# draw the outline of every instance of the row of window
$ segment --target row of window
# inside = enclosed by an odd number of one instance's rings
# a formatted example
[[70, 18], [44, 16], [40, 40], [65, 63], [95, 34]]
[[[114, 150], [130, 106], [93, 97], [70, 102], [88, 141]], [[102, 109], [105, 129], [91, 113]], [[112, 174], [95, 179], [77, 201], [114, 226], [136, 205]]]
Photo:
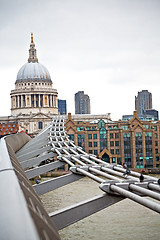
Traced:
[[[110, 133], [110, 139], [115, 138], [119, 138], [119, 133]], [[88, 134], [88, 138], [91, 139], [92, 139], [92, 135], [93, 135], [93, 138], [96, 139], [97, 139], [97, 134], [92, 134]], [[136, 132], [135, 135], [135, 137], [140, 137], [142, 136], [142, 132]], [[126, 138], [126, 137], [130, 137], [132, 135], [129, 133], [123, 133], [123, 137]], [[152, 137], [152, 132], [145, 132], [145, 136]], [[77, 131], [83, 131], [86, 129], [83, 127], [77, 127]], [[96, 127], [92, 127], [92, 129], [90, 129], [90, 127], [85, 128], [88, 130], [96, 130]], [[156, 139], [158, 135], [156, 134], [158, 133], [155, 133], [155, 137]], [[153, 126], [156, 127], [157, 130], [157, 126]], [[105, 131], [106, 133], [106, 128]]]
[[[92, 137], [93, 137], [93, 139], [97, 139], [97, 134], [88, 134], [88, 139], [92, 139]], [[93, 136], [92, 136], [93, 135]]]
[[119, 133], [115, 133], [114, 135], [114, 133], [110, 133], [110, 139], [115, 138], [119, 138]]
[[97, 147], [97, 142], [94, 142], [92, 145], [92, 142], [89, 142], [88, 145], [90, 147], [92, 147], [94, 143], [94, 147]]
[[97, 155], [98, 153], [98, 151], [96, 150], [92, 151], [94, 150], [89, 150], [89, 154], [92, 154]]
[[[7, 132], [9, 131], [7, 130], [13, 131], [13, 128], [8, 129], [7, 127], [5, 130]], [[0, 131], [3, 131], [4, 129], [5, 128], [0, 128]], [[15, 130], [15, 129], [14, 128], [14, 130]]]
[[115, 141], [114, 143], [114, 141], [110, 141], [110, 145], [111, 147], [115, 146], [119, 146], [119, 141]]
[[111, 154], [119, 154], [119, 149], [112, 149], [110, 150]]
[[[110, 141], [110, 147], [119, 146], [119, 141]], [[97, 139], [97, 134], [88, 134], [88, 138], [89, 140], [93, 139]], [[126, 139], [128, 140], [124, 140], [124, 146], [130, 146], [131, 142], [130, 143], [130, 139]], [[146, 144], [148, 145], [152, 145], [152, 140], [147, 138], [146, 139]], [[136, 141], [136, 145], [139, 146], [137, 145], [142, 145], [142, 140], [141, 140], [137, 138]], [[79, 134], [78, 137], [78, 139], [85, 139], [85, 135], [83, 134]], [[74, 140], [74, 134], [70, 134], [72, 135], [69, 135], [71, 140], [75, 141]], [[42, 129], [42, 122], [39, 122], [39, 129]], [[155, 141], [155, 146], [158, 146], [158, 141]], [[146, 133], [146, 136], [151, 136], [150, 133]], [[138, 132], [137, 136], [140, 136]], [[125, 136], [126, 138], [126, 134], [125, 132]], [[128, 136], [128, 133], [127, 134]]]
[[[12, 126], [10, 124], [8, 125], [3, 124], [1, 127], [2, 128], [6, 128], [6, 127], [10, 128]], [[14, 128], [15, 126], [13, 123], [12, 127]], [[7, 130], [8, 130], [8, 129], [7, 128]]]
[[52, 84], [48, 83], [44, 83], [42, 82], [43, 83], [39, 82], [40, 83], [35, 82], [37, 83], [26, 83], [18, 84], [18, 86], [27, 86], [28, 84], [28, 86], [36, 84], [34, 85], [48, 85], [48, 86]]

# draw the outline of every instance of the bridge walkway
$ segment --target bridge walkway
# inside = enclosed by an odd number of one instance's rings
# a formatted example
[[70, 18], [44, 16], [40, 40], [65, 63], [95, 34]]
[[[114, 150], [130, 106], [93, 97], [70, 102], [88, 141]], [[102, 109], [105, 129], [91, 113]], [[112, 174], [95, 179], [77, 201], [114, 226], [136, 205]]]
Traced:
[[[99, 188], [105, 193], [93, 199], [89, 199], [84, 202], [69, 207], [49, 214], [58, 229], [59, 230], [93, 213], [124, 199], [126, 197], [160, 214], [160, 205], [158, 201], [160, 200], [160, 187], [158, 179], [147, 175], [143, 175], [144, 179], [141, 183], [140, 178], [141, 174], [134, 171], [129, 171], [129, 175], [127, 172], [128, 170], [119, 165], [109, 164], [99, 159], [95, 156], [91, 154], [87, 154], [81, 147], [75, 145], [73, 141], [70, 140], [65, 131], [65, 117], [59, 116], [54, 118], [50, 126], [47, 127], [43, 132], [28, 143], [21, 150], [17, 152], [17, 157], [26, 171], [25, 171], [28, 178], [32, 178], [46, 172], [68, 164], [70, 168], [71, 173], [52, 179], [40, 183], [33, 186], [37, 194], [41, 195], [48, 192], [84, 177], [88, 177], [99, 183]], [[44, 160], [46, 164], [42, 166], [38, 166]], [[86, 209], [91, 209], [92, 204], [92, 212]], [[53, 161], [56, 156], [57, 160]], [[99, 207], [98, 203], [102, 204]], [[149, 199], [144, 197], [150, 197]], [[64, 219], [70, 219], [68, 221]]]

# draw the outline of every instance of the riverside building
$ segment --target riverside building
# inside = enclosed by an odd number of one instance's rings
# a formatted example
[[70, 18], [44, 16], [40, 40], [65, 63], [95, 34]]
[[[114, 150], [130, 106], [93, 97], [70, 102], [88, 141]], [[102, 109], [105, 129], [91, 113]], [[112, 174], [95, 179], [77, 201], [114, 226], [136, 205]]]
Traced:
[[78, 119], [74, 121], [70, 113], [68, 116], [68, 120], [66, 120], [66, 129], [67, 133], [77, 146], [81, 146], [87, 153], [95, 155], [107, 162], [110, 163], [122, 164], [126, 161], [128, 167], [140, 169], [145, 167], [148, 168], [156, 167], [160, 167], [159, 154], [160, 150], [159, 121], [143, 121], [138, 118], [136, 110], [132, 119], [124, 121], [121, 120], [117, 121], [113, 121], [106, 119], [101, 118], [90, 121], [86, 121]]

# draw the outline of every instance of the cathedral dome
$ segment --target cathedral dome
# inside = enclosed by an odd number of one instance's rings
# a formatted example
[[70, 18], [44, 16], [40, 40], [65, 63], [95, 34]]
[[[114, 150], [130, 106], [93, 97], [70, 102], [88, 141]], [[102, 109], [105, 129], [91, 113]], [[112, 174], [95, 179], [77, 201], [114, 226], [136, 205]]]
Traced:
[[49, 73], [46, 67], [45, 67], [41, 64], [38, 62], [28, 62], [22, 66], [18, 72], [17, 76], [16, 83], [24, 81], [33, 81], [35, 80], [51, 82], [51, 78]]
[[17, 76], [16, 83], [32, 81], [43, 81], [47, 82], [52, 83], [50, 75], [46, 67], [45, 67], [41, 64], [38, 62], [37, 53], [35, 47], [35, 45], [33, 39], [33, 35], [31, 32], [31, 42], [30, 46], [29, 53], [28, 63], [24, 64], [20, 69], [18, 72]]

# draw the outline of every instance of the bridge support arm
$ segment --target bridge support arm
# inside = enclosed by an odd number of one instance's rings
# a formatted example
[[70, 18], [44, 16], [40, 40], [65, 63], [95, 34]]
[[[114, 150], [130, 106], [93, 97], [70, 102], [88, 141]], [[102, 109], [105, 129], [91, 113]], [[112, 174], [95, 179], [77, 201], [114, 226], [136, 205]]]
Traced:
[[90, 199], [60, 210], [54, 212], [49, 214], [49, 215], [53, 221], [56, 226], [57, 229], [60, 230], [74, 223], [99, 211], [124, 199], [124, 197], [113, 195], [104, 194], [92, 198]]
[[38, 195], [41, 195], [58, 188], [73, 182], [78, 180], [84, 177], [83, 175], [77, 175], [70, 173], [72, 174], [67, 174], [63, 176], [54, 178], [54, 179], [49, 180], [36, 185], [33, 185], [33, 186], [35, 190]]
[[36, 168], [30, 169], [31, 170], [26, 170], [25, 172], [28, 178], [30, 179], [32, 178], [40, 175], [47, 172], [60, 167], [65, 165], [65, 163], [58, 161], [54, 161], [56, 162], [49, 163]]

